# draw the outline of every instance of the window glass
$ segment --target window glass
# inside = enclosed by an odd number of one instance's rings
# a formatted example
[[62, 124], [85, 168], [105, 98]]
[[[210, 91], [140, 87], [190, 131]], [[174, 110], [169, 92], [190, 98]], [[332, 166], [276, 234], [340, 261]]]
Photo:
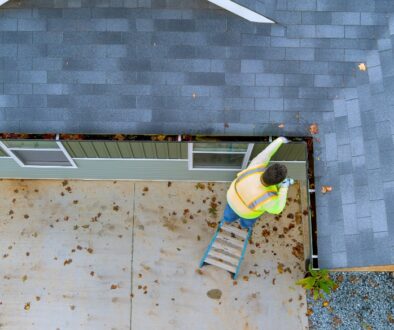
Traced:
[[193, 168], [207, 168], [218, 169], [222, 168], [229, 169], [241, 169], [243, 160], [244, 158], [244, 154], [222, 154], [202, 153], [193, 154]]
[[13, 152], [19, 159], [24, 165], [37, 166], [73, 166], [61, 150], [47, 151], [36, 149], [38, 150], [13, 150]]

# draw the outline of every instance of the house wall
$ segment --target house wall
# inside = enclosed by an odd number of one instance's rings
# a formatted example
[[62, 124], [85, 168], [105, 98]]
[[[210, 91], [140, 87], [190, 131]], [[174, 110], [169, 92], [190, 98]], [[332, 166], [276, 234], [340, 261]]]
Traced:
[[[74, 160], [78, 168], [22, 168], [11, 158], [4, 153], [0, 154], [0, 178], [63, 179], [61, 178], [78, 179], [147, 180], [184, 180], [207, 181], [232, 181], [238, 171], [208, 170], [188, 170], [187, 143], [172, 142], [128, 141], [62, 141], [64, 146]], [[287, 165], [289, 176], [299, 180], [306, 180], [305, 146], [304, 144], [294, 144], [292, 149], [290, 145], [283, 146], [281, 152], [275, 155], [275, 161]], [[48, 147], [47, 142], [41, 141], [31, 141], [27, 143], [19, 140], [18, 144], [3, 141], [9, 146], [42, 147]], [[252, 154], [252, 158], [265, 147], [268, 143], [256, 143]]]
[[[232, 181], [238, 171], [218, 171], [196, 170], [188, 171], [188, 160], [138, 160], [110, 159], [106, 160], [84, 159], [74, 159], [78, 167], [77, 169], [67, 168], [63, 169], [47, 168], [23, 168], [16, 164], [14, 160], [8, 157], [0, 157], [0, 178], [58, 179], [66, 178], [73, 179], [107, 179], [154, 180], [185, 180], [208, 181]], [[299, 180], [305, 180], [305, 163], [291, 163], [281, 162], [288, 166], [289, 176]]]

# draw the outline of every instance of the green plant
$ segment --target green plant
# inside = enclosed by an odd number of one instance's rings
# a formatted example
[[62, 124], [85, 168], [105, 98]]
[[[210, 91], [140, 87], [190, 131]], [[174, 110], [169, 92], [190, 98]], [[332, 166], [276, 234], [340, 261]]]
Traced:
[[316, 300], [319, 298], [324, 298], [323, 292], [328, 294], [334, 289], [336, 285], [334, 281], [330, 277], [328, 270], [313, 270], [310, 264], [306, 277], [296, 282], [297, 285], [301, 285], [304, 289], [309, 290], [313, 296], [314, 300]]

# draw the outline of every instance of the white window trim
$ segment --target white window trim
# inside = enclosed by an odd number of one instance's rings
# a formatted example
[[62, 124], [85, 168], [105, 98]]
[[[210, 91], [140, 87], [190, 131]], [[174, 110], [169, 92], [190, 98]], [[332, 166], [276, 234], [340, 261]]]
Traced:
[[249, 143], [245, 155], [242, 165], [242, 169], [245, 169], [246, 168], [253, 150], [254, 145], [253, 143]]
[[114, 161], [112, 160], [121, 161], [177, 161], [186, 162], [189, 160], [187, 159], [181, 159], [161, 158], [153, 158], [155, 159], [149, 158], [102, 158], [96, 157], [98, 158], [91, 158], [93, 157], [85, 158], [77, 157], [72, 159], [76, 160], [80, 160], [85, 161], [85, 160], [92, 161], [96, 160], [105, 161]]
[[[0, 146], [20, 167], [27, 168], [55, 168], [70, 169], [74, 169], [78, 168], [76, 164], [65, 148], [61, 142], [62, 141], [55, 141], [59, 148], [21, 148], [13, 147], [11, 148], [7, 146], [0, 140]], [[17, 157], [13, 151], [58, 151], [56, 152], [62, 151], [64, 155], [70, 163], [70, 166], [50, 165], [26, 165]]]
[[[194, 151], [193, 148], [194, 143], [190, 142], [192, 143], [188, 143], [188, 170], [193, 171], [224, 171], [237, 172], [246, 168], [254, 146], [254, 143], [248, 143], [247, 150], [242, 152], [238, 151]], [[208, 167], [204, 168], [193, 168], [193, 154], [199, 154], [197, 153], [204, 154], [244, 154], [244, 156], [241, 167], [237, 169]]]

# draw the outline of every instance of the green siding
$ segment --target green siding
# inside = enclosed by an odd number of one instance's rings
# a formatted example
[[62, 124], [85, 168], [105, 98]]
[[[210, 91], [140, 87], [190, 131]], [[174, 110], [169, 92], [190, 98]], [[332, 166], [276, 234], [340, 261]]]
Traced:
[[[78, 167], [77, 169], [67, 169], [23, 168], [18, 166], [13, 159], [7, 158], [0, 158], [0, 178], [19, 178], [42, 179], [61, 179], [65, 178], [76, 179], [106, 179], [119, 180], [123, 179], [136, 180], [174, 180], [207, 181], [232, 181], [236, 175], [236, 171], [188, 171], [188, 160], [116, 160], [112, 159], [99, 161], [92, 159], [79, 159], [75, 161]], [[305, 163], [284, 163], [288, 168], [288, 174], [295, 179], [304, 180], [306, 174]]]
[[110, 158], [122, 158], [122, 156], [119, 148], [118, 147], [118, 143], [109, 142], [105, 142], [105, 146], [110, 156]]
[[[304, 161], [307, 159], [306, 148], [306, 143], [301, 142], [299, 143], [291, 143], [282, 145], [276, 153], [272, 158], [272, 160], [279, 161]], [[268, 146], [268, 143], [255, 143], [250, 160], [257, 156], [264, 148]]]
[[181, 149], [181, 157], [179, 158], [183, 159], [187, 159], [188, 157], [188, 144], [186, 143], [181, 143], [180, 147]]
[[0, 147], [0, 157], [6, 157], [7, 155]]
[[71, 157], [76, 157], [76, 155], [84, 155], [85, 158], [87, 156], [81, 144], [77, 142], [65, 142], [67, 143], [63, 143], [63, 145], [69, 153]]
[[97, 153], [99, 158], [110, 158], [110, 154], [106, 146], [106, 143], [102, 141], [97, 141], [93, 143], [93, 146]]
[[168, 148], [164, 148], [159, 144], [155, 144], [154, 147], [155, 147], [155, 151], [157, 156], [157, 158], [162, 159], [169, 159], [169, 150]]
[[144, 142], [146, 143], [142, 143], [142, 145], [144, 152], [145, 158], [152, 159], [158, 159], [155, 147], [154, 142]]
[[173, 144], [169, 144], [168, 147], [168, 159], [187, 159], [187, 154], [185, 158], [182, 156], [181, 149], [182, 144], [180, 143], [175, 143]]
[[[84, 142], [80, 144], [84, 152], [84, 155], [86, 156], [81, 156], [81, 158], [87, 157], [88, 158], [98, 158], [99, 156], [93, 144], [89, 142]], [[77, 142], [75, 143], [80, 143], [78, 142]], [[75, 157], [77, 157], [76, 155]]]
[[146, 158], [144, 151], [144, 150], [141, 143], [137, 142], [135, 143], [130, 143], [130, 146], [132, 150], [133, 154], [135, 158]]
[[142, 159], [146, 158], [151, 159], [187, 159], [187, 142], [174, 142], [128, 141], [61, 141], [72, 158], [135, 158]]
[[187, 154], [186, 153], [186, 157], [183, 157], [181, 150], [182, 145], [184, 145], [185, 144], [176, 143], [172, 143], [168, 145], [168, 154], [170, 159], [183, 158], [187, 158]]
[[120, 151], [122, 156], [122, 158], [134, 158], [134, 156], [131, 148], [130, 143], [126, 142], [119, 142], [118, 145]]

